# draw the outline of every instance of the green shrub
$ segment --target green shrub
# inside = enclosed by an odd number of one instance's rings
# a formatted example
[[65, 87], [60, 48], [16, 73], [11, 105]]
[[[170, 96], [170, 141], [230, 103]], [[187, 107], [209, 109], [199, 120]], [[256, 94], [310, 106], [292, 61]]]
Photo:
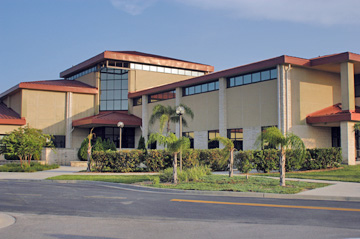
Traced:
[[302, 168], [305, 162], [305, 158], [303, 159], [302, 159], [299, 157], [300, 153], [298, 150], [286, 150], [286, 156], [285, 169], [288, 173], [288, 171], [293, 171], [298, 170]]
[[234, 156], [234, 164], [240, 172], [247, 174], [255, 167], [254, 164], [254, 156], [252, 152], [253, 151], [238, 151]]
[[38, 163], [32, 162], [29, 164], [31, 165], [25, 164], [24, 163], [22, 167], [20, 164], [21, 163], [13, 163], [7, 164], [0, 166], [0, 172], [33, 172], [47, 170], [54, 169], [59, 167], [60, 166], [55, 164], [53, 165], [42, 165]]
[[138, 149], [141, 150], [145, 150], [146, 152], [146, 147], [145, 140], [143, 136], [141, 136], [138, 143]]
[[253, 151], [254, 159], [254, 163], [256, 166], [257, 171], [261, 171], [266, 173], [274, 170], [278, 170], [279, 168], [279, 159], [278, 150], [274, 149], [266, 149], [264, 150], [255, 150]]
[[77, 155], [79, 160], [83, 161], [87, 161], [87, 156], [88, 142], [89, 142], [88, 138], [85, 138], [82, 143], [78, 151], [78, 154]]
[[104, 151], [103, 142], [101, 137], [97, 137], [96, 140], [96, 141], [93, 147], [92, 148], [93, 153], [95, 151]]
[[103, 148], [106, 152], [106, 150], [116, 151], [116, 146], [114, 142], [112, 140], [108, 139], [107, 140], [103, 140]]
[[172, 155], [166, 151], [164, 150], [148, 150], [146, 157], [144, 157], [143, 163], [146, 165], [147, 169], [147, 171], [152, 172], [158, 172], [164, 169], [172, 166]]
[[182, 163], [183, 169], [188, 168], [195, 167], [193, 166], [198, 166], [199, 164], [200, 150], [194, 149], [189, 149], [182, 153]]
[[210, 167], [213, 171], [224, 171], [227, 169], [228, 165], [228, 160], [223, 157], [222, 150], [217, 148], [215, 149], [210, 149], [200, 150], [199, 161], [200, 165], [206, 165]]
[[139, 150], [134, 150], [127, 152], [112, 151], [108, 150], [109, 151], [97, 151], [93, 152], [92, 157], [92, 167], [94, 171], [103, 172], [103, 171], [116, 172], [127, 172], [142, 171], [139, 167], [142, 159], [143, 152]]
[[308, 153], [307, 153], [303, 167], [305, 169], [323, 169], [331, 167], [339, 167], [342, 161], [342, 159], [341, 148], [317, 148], [313, 149], [307, 149]]
[[[198, 167], [188, 168], [181, 171], [178, 169], [177, 173], [178, 175], [178, 182], [186, 182], [197, 181], [202, 177], [203, 177], [207, 175], [211, 175], [211, 170], [209, 167], [205, 166], [196, 166]], [[168, 168], [164, 170], [163, 170], [160, 175], [159, 177], [161, 182], [172, 182], [173, 180], [173, 168]]]

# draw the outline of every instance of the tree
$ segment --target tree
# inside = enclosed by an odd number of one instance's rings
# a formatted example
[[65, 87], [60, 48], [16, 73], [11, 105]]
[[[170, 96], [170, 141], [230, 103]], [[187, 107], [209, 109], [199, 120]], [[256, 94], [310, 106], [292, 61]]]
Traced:
[[219, 136], [212, 140], [210, 141], [219, 141], [224, 147], [223, 151], [224, 153], [224, 157], [225, 159], [229, 159], [229, 177], [233, 177], [233, 173], [234, 157], [234, 153], [235, 149], [234, 144], [231, 139]]
[[173, 184], [177, 184], [178, 180], [177, 175], [177, 155], [181, 150], [185, 150], [189, 148], [190, 146], [190, 141], [187, 137], [183, 137], [177, 138], [175, 134], [171, 133], [165, 136], [159, 133], [152, 133], [149, 138], [148, 144], [157, 141], [159, 144], [164, 146], [169, 152], [173, 154]]
[[4, 136], [1, 142], [0, 154], [16, 155], [20, 160], [21, 167], [23, 167], [25, 161], [25, 165], [30, 165], [31, 159], [34, 158], [38, 158], [39, 160], [41, 154], [42, 148], [46, 146], [54, 148], [50, 135], [42, 133], [42, 130], [29, 127], [29, 124], [24, 127], [20, 127], [14, 130], [8, 135]]
[[91, 142], [93, 138], [94, 135], [95, 137], [95, 133], [93, 133], [93, 129], [94, 129], [93, 127], [90, 131], [89, 135], [87, 137], [88, 141], [87, 158], [87, 172], [90, 172], [91, 170], [90, 165], [91, 161], [90, 158], [91, 160], [92, 147]]
[[300, 159], [304, 158], [306, 153], [306, 149], [304, 144], [300, 137], [290, 132], [289, 132], [284, 135], [281, 132], [277, 127], [270, 127], [260, 134], [257, 139], [255, 144], [259, 147], [260, 146], [265, 144], [263, 143], [268, 143], [275, 146], [280, 149], [280, 186], [285, 186], [285, 162], [286, 158], [285, 154], [286, 150], [290, 148], [298, 151]]
[[[176, 107], [169, 106], [165, 106], [158, 104], [153, 109], [151, 117], [150, 115], [149, 125], [153, 125], [157, 120], [160, 120], [160, 125], [159, 132], [162, 133], [164, 129], [164, 128], [166, 124], [166, 133], [169, 134], [170, 130], [170, 122], [176, 123], [179, 122], [179, 117], [176, 113]], [[185, 105], [184, 104], [180, 104], [180, 106], [184, 107], [185, 112], [186, 113], [184, 114], [190, 116], [193, 120], [194, 116], [194, 115], [191, 109]], [[187, 123], [186, 119], [182, 118], [182, 122], [184, 127], [187, 127]]]

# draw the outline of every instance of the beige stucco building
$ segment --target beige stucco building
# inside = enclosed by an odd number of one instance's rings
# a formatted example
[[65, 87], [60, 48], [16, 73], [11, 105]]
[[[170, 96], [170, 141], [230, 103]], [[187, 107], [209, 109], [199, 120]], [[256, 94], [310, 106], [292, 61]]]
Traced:
[[[67, 158], [74, 160], [76, 150], [92, 127], [98, 137], [109, 138], [119, 145], [119, 133], [118, 122], [124, 122], [122, 141], [122, 148], [136, 148], [141, 135], [147, 138], [150, 133], [157, 130], [158, 125], [149, 126], [148, 122], [153, 109], [156, 104], [175, 106], [182, 104], [189, 106], [194, 112], [194, 119], [187, 119], [189, 126], [183, 129], [183, 135], [191, 137], [193, 147], [201, 149], [219, 146], [208, 141], [218, 135], [231, 138], [238, 149], [253, 149], [255, 140], [262, 130], [269, 126], [278, 126], [283, 133], [292, 132], [300, 136], [308, 148], [321, 147], [342, 147], [344, 163], [356, 164], [359, 147], [358, 135], [353, 129], [353, 125], [360, 120], [360, 83], [360, 55], [348, 52], [308, 59], [286, 56], [282, 56], [221, 71], [215, 73], [212, 66], [137, 52], [122, 52], [106, 51], [60, 73], [62, 80], [31, 82], [24, 82], [0, 94], [0, 136], [22, 125], [28, 124], [55, 136], [55, 144], [64, 151]], [[180, 136], [178, 125], [171, 125], [171, 130]]]

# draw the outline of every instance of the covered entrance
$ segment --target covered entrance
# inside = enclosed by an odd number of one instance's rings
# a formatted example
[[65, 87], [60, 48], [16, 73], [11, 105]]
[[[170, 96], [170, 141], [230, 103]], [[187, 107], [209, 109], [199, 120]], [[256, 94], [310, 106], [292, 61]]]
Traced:
[[114, 142], [117, 148], [119, 148], [120, 129], [121, 128], [117, 127], [118, 122], [123, 122], [124, 126], [121, 131], [122, 131], [121, 144], [121, 148], [127, 148], [131, 149], [136, 147], [136, 131], [139, 131], [141, 126], [142, 122], [141, 118], [135, 116], [130, 114], [126, 111], [102, 111], [98, 115], [87, 117], [73, 121], [73, 127], [88, 128], [94, 128], [93, 132], [95, 133], [97, 137], [101, 137], [104, 141], [108, 139]]

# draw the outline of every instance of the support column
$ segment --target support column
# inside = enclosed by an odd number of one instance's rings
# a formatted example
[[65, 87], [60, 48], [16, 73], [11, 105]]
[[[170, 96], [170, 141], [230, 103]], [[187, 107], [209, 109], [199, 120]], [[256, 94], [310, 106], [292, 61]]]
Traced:
[[355, 122], [340, 122], [341, 140], [341, 144], [342, 152], [343, 162], [349, 165], [355, 165], [356, 157], [355, 137], [354, 126]]
[[290, 65], [284, 66], [286, 65], [279, 65], [278, 68], [278, 77], [277, 81], [278, 93], [278, 127], [284, 135], [287, 133], [291, 126], [291, 87], [290, 83], [289, 74], [291, 67]]
[[[227, 136], [227, 98], [226, 96], [227, 82], [226, 78], [220, 78], [219, 81], [219, 135], [226, 138]], [[224, 146], [220, 144], [220, 148], [223, 148]]]
[[[175, 107], [179, 106], [181, 104], [182, 94], [182, 88], [178, 87], [177, 89], [176, 87], [176, 94], [175, 103]], [[176, 123], [175, 131], [176, 135], [178, 138], [181, 137], [179, 127], [180, 129], [179, 124], [180, 123]]]
[[71, 92], [67, 92], [66, 95], [66, 132], [65, 147], [67, 148], [71, 148], [72, 146], [72, 99], [73, 93]]
[[149, 132], [148, 125], [148, 120], [149, 122], [148, 115], [148, 96], [146, 95], [142, 95], [142, 135], [147, 143], [148, 137], [148, 130]]
[[341, 63], [341, 90], [342, 106], [342, 110], [351, 111], [355, 111], [355, 101], [354, 80], [354, 67], [353, 63], [347, 62], [343, 62], [345, 63]]

